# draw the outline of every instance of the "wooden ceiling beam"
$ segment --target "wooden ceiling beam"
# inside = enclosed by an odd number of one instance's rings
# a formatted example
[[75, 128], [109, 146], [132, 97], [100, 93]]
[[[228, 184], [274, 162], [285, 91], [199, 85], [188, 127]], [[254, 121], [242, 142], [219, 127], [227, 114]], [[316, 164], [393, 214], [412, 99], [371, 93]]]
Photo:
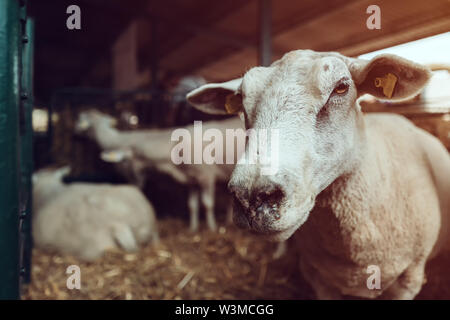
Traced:
[[[357, 33], [344, 38], [334, 39], [332, 36], [327, 38], [319, 44], [309, 48], [319, 51], [338, 51], [346, 55], [354, 56], [411, 41], [442, 33], [450, 30], [450, 11], [448, 7], [444, 7], [435, 6], [437, 10], [429, 10], [420, 16], [402, 15], [390, 24], [385, 24], [383, 28], [382, 32], [371, 32], [366, 30], [359, 34]], [[235, 50], [221, 55], [220, 51], [215, 58], [200, 63], [183, 72], [194, 72], [191, 70], [201, 70], [201, 74], [208, 78], [208, 66], [212, 61], [211, 68], [212, 73], [211, 79], [217, 80], [218, 71], [221, 60], [226, 60], [228, 56], [238, 56], [244, 54], [244, 50]], [[294, 33], [301, 35], [302, 29], [309, 30], [315, 25], [316, 19], [320, 17], [323, 24], [327, 17], [333, 17], [333, 12], [350, 9], [349, 5], [342, 7], [338, 7], [333, 11], [327, 10], [316, 17], [309, 17], [309, 28], [304, 28], [307, 24], [303, 23], [299, 25]], [[234, 76], [239, 73], [234, 66], [228, 66], [224, 71], [224, 80]], [[284, 53], [293, 49], [292, 44], [281, 51], [277, 50], [274, 53], [274, 59], [279, 59]], [[362, 4], [356, 1], [352, 4], [364, 7], [364, 3]], [[240, 72], [245, 71], [243, 65], [239, 65]], [[284, 31], [275, 36], [274, 39], [279, 35], [284, 35]], [[247, 50], [247, 55], [252, 53]], [[286, 30], [290, 32], [294, 28]], [[214, 60], [219, 62], [214, 64]]]
[[350, 43], [347, 43], [340, 47], [337, 47], [336, 50], [346, 55], [355, 56], [389, 47], [416, 40], [442, 33], [450, 31], [450, 20], [449, 16], [443, 16], [443, 17], [416, 24], [412, 28], [400, 29], [394, 31], [390, 33], [365, 39], [364, 41], [354, 41]]
[[[277, 25], [272, 25], [272, 38], [297, 25], [311, 21], [336, 10], [341, 10], [345, 7], [350, 6], [361, 0], [337, 0], [331, 3], [317, 4], [308, 10], [301, 9], [292, 14], [292, 18], [288, 19]], [[193, 72], [196, 70], [200, 69], [213, 61], [223, 59], [228, 56], [236, 53], [245, 48], [258, 48], [258, 37], [256, 36], [251, 40], [246, 40], [242, 46], [235, 46], [231, 48], [224, 48], [217, 51], [217, 55], [211, 58], [211, 55], [207, 55], [210, 57], [199, 57], [198, 62], [194, 64], [190, 64], [181, 70], [169, 70], [169, 74], [176, 76]], [[272, 51], [274, 57], [280, 57], [285, 51], [273, 46]]]

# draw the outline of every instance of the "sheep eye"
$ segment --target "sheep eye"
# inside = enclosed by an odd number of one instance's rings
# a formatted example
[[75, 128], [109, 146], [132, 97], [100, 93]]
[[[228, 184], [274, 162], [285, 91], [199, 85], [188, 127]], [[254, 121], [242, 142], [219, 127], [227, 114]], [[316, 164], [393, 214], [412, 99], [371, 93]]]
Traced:
[[336, 87], [335, 88], [333, 92], [339, 94], [343, 94], [347, 92], [349, 88], [349, 85], [345, 83], [342, 83], [340, 84]]

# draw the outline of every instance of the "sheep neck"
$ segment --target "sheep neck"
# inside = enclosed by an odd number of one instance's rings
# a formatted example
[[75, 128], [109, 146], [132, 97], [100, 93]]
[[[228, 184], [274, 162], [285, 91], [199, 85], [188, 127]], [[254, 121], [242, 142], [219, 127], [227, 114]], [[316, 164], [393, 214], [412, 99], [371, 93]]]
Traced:
[[304, 250], [314, 255], [327, 255], [350, 261], [354, 260], [351, 254], [355, 239], [360, 237], [365, 232], [369, 232], [366, 227], [371, 226], [370, 220], [378, 220], [383, 212], [383, 207], [389, 206], [389, 199], [385, 196], [391, 194], [391, 189], [394, 182], [389, 180], [390, 174], [389, 160], [382, 157], [383, 152], [378, 152], [372, 140], [367, 137], [363, 121], [356, 150], [360, 151], [354, 157], [351, 168], [340, 176], [316, 197], [316, 204], [304, 225], [299, 229], [300, 243]]

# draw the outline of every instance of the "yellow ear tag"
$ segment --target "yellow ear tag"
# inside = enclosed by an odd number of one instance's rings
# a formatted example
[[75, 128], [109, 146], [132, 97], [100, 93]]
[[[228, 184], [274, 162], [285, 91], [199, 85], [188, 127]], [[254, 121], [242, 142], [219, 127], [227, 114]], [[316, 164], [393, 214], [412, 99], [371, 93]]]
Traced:
[[230, 94], [226, 96], [225, 108], [227, 113], [230, 114], [234, 114], [242, 110], [242, 98], [238, 95], [234, 94]]
[[117, 152], [113, 151], [112, 153], [111, 151], [111, 160], [114, 162], [119, 162], [121, 157], [120, 156]]
[[397, 76], [391, 73], [387, 73], [384, 77], [380, 78], [379, 77], [375, 78], [374, 83], [375, 87], [382, 87], [383, 89], [383, 93], [386, 97], [391, 98], [397, 82]]
[[117, 163], [121, 162], [124, 158], [124, 155], [116, 151], [105, 151], [101, 153], [101, 159], [106, 162]]

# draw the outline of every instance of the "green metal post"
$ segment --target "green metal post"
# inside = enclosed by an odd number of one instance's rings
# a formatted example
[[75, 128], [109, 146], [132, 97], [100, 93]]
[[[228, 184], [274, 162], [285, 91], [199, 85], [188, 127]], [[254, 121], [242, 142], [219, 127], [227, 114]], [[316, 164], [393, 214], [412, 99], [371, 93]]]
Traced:
[[21, 190], [22, 211], [20, 217], [23, 219], [21, 227], [23, 252], [22, 253], [22, 262], [21, 266], [23, 270], [23, 281], [28, 284], [31, 280], [31, 262], [32, 240], [31, 229], [32, 231], [32, 183], [33, 161], [33, 137], [32, 120], [33, 98], [33, 60], [34, 38], [34, 22], [31, 18], [26, 18], [26, 11], [23, 18], [26, 19], [24, 25], [25, 28], [24, 33], [26, 37], [23, 44], [22, 61], [22, 97], [23, 119], [21, 134], [21, 145], [20, 162], [22, 183]]
[[16, 0], [0, 0], [0, 299], [19, 299], [19, 243], [18, 239], [19, 209], [19, 121], [18, 116], [20, 97], [20, 48], [21, 44], [20, 15], [20, 3]]

